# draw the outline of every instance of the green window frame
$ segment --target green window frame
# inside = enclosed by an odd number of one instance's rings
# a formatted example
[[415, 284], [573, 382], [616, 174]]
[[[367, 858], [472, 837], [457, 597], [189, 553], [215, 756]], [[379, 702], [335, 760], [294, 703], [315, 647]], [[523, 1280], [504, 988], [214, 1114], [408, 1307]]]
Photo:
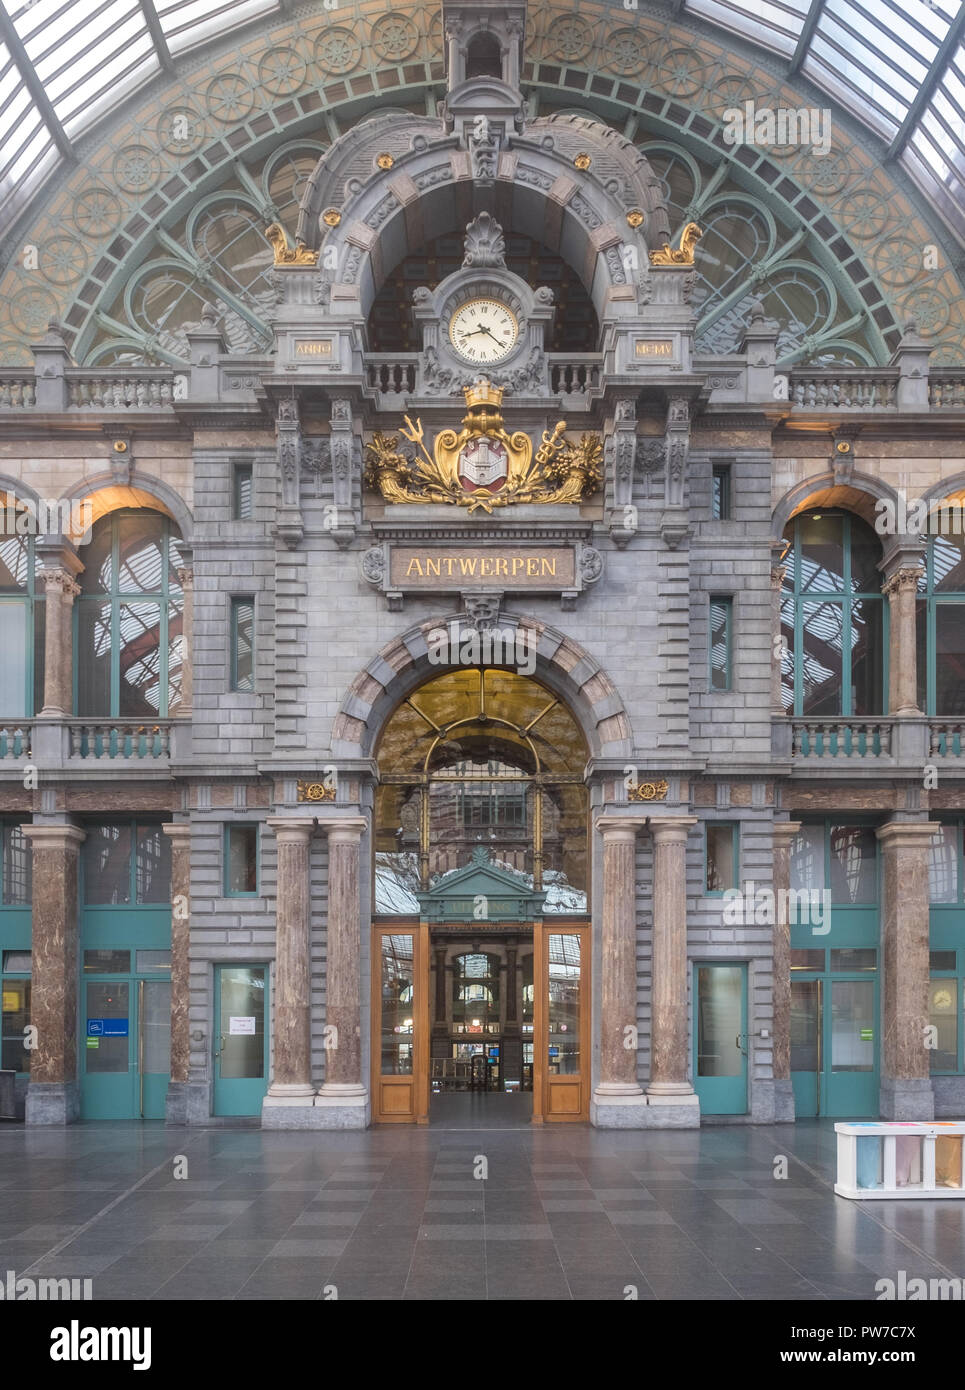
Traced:
[[[97, 593], [82, 593], [73, 606], [74, 673], [73, 678], [73, 705], [75, 715], [98, 718], [168, 718], [180, 702], [180, 686], [172, 699], [170, 661], [171, 637], [181, 631], [183, 595], [180, 585], [171, 583], [171, 569], [181, 561], [175, 547], [182, 538], [171, 519], [155, 511], [148, 514], [158, 518], [162, 556], [158, 586], [150, 590], [126, 586], [122, 577], [128, 570], [127, 557], [121, 554], [121, 525], [126, 518], [144, 515], [144, 510], [121, 509], [95, 525], [90, 544], [98, 537], [98, 525], [110, 526], [111, 535], [108, 585]], [[124, 715], [121, 710], [121, 657], [133, 651], [133, 643], [122, 645], [122, 614], [135, 614], [138, 608], [155, 609], [158, 623], [157, 658], [157, 710], [147, 714]], [[108, 623], [99, 633], [95, 630], [95, 641], [110, 637], [109, 709], [81, 708], [81, 704], [99, 704], [100, 700], [82, 700], [80, 675], [82, 663], [93, 658], [82, 642], [85, 617], [95, 605], [109, 612]], [[152, 630], [144, 626], [145, 635]], [[135, 621], [144, 621], [138, 614]]]
[[[120, 817], [88, 824], [86, 836], [81, 848], [80, 899], [82, 907], [130, 912], [132, 908], [151, 906], [169, 906], [171, 901], [171, 841], [158, 820]], [[94, 887], [95, 880], [88, 870], [99, 844], [108, 856], [111, 838], [118, 843], [119, 853], [127, 857], [126, 886], [123, 876], [119, 875], [113, 880], [115, 891], [108, 897], [92, 895], [103, 891]], [[104, 875], [105, 882], [111, 882], [110, 875]]]
[[[740, 887], [740, 822], [731, 820], [709, 820], [704, 823], [704, 896], [721, 897], [727, 890]], [[730, 847], [724, 845], [712, 854], [711, 845], [717, 831], [730, 832]], [[711, 886], [713, 875], [715, 883], [719, 881], [720, 886]], [[721, 868], [725, 871], [720, 878]]]
[[25, 1046], [25, 1030], [30, 1025], [31, 1009], [31, 970], [14, 968], [19, 956], [31, 954], [29, 950], [25, 952], [3, 949], [0, 953], [0, 1068], [14, 1071], [19, 1075], [29, 1075], [30, 1049]]
[[249, 462], [237, 462], [232, 465], [232, 519], [237, 520], [253, 520], [254, 501], [253, 492], [253, 464]]
[[[790, 544], [784, 561], [785, 576], [781, 600], [781, 618], [784, 652], [782, 663], [783, 703], [787, 714], [820, 718], [824, 716], [804, 710], [805, 625], [807, 616], [817, 626], [817, 618], [823, 608], [840, 609], [840, 709], [829, 713], [829, 717], [845, 719], [854, 717], [855, 663], [855, 605], [874, 603], [880, 624], [880, 643], [867, 646], [873, 657], [877, 651], [881, 664], [881, 676], [873, 701], [877, 708], [860, 712], [862, 717], [874, 717], [888, 713], [889, 608], [880, 589], [861, 591], [853, 589], [853, 547], [856, 524], [875, 534], [859, 519], [833, 509], [819, 515], [805, 513], [795, 518], [784, 533]], [[839, 588], [820, 587], [820, 575], [827, 572], [802, 555], [802, 524], [823, 519], [842, 520], [841, 545], [841, 584]], [[793, 689], [793, 698], [789, 698], [789, 678]], [[832, 633], [827, 645], [834, 646]]]
[[[260, 828], [257, 822], [230, 822], [225, 824], [223, 836], [223, 896], [230, 898], [257, 898], [260, 894]], [[253, 875], [254, 887], [243, 889], [232, 887], [232, 842], [235, 837], [241, 838], [242, 833], [246, 836], [253, 848], [253, 863], [248, 866], [245, 873]]]
[[[30, 534], [18, 535], [0, 535], [0, 641], [9, 658], [18, 647], [22, 647], [24, 668], [22, 694], [6, 708], [0, 703], [0, 721], [5, 722], [34, 717], [42, 708], [44, 700], [44, 673], [46, 592], [43, 584], [38, 582], [34, 536]], [[26, 552], [25, 580], [23, 584], [3, 582], [4, 577], [15, 580]], [[11, 622], [23, 629], [14, 633], [8, 630]]]
[[230, 691], [237, 693], [254, 694], [255, 654], [255, 599], [253, 595], [232, 597], [230, 601]]
[[712, 594], [709, 598], [708, 685], [710, 691], [717, 693], [730, 691], [733, 687], [733, 618], [734, 601], [732, 595]]
[[[940, 571], [945, 569], [939, 558], [939, 546], [957, 541], [961, 538], [931, 535], [926, 540], [924, 572], [919, 583], [916, 610], [918, 661], [918, 698], [925, 713], [931, 717], [952, 718], [965, 713], [965, 691], [959, 709], [938, 709], [938, 637], [939, 615], [942, 611], [962, 607], [965, 603], [965, 589], [944, 591], [940, 587], [941, 580]], [[946, 750], [958, 754], [961, 750], [961, 735], [953, 734], [955, 745]], [[965, 544], [961, 548], [965, 562]]]

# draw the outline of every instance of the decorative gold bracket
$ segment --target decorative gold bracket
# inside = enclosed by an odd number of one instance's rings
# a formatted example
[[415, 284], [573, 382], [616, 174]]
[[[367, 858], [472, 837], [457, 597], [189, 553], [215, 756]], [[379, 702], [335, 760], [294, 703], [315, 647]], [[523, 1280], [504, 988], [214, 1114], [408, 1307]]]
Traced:
[[652, 266], [694, 265], [696, 241], [704, 234], [696, 223], [691, 222], [684, 228], [679, 249], [672, 249], [668, 242], [661, 248], [650, 251], [649, 258]]
[[668, 789], [668, 782], [664, 780], [653, 782], [642, 782], [630, 788], [628, 799], [632, 802], [647, 802], [666, 799]]
[[285, 230], [277, 223], [273, 223], [265, 229], [264, 235], [274, 249], [274, 265], [279, 266], [317, 266], [319, 252], [310, 250], [301, 240], [297, 241], [295, 248], [290, 248]]

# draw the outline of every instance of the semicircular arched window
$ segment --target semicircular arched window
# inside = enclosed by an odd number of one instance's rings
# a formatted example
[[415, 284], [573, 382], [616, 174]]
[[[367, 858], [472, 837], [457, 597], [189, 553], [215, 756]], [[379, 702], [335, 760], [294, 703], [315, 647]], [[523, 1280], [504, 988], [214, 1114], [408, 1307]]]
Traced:
[[783, 534], [789, 543], [781, 601], [782, 651], [782, 699], [785, 713], [813, 718], [874, 716], [886, 712], [888, 617], [881, 590], [881, 544], [873, 529], [857, 516], [839, 511], [806, 512], [793, 519]]
[[150, 509], [117, 511], [100, 519], [93, 527], [89, 544], [79, 551], [85, 567], [79, 581], [82, 592], [74, 604], [75, 708], [77, 715], [145, 720], [177, 714], [181, 701], [183, 595], [177, 569], [182, 562], [177, 547], [181, 533], [169, 518]]
[[582, 733], [568, 708], [546, 687], [511, 670], [466, 668], [440, 674], [412, 693], [391, 716], [382, 735], [377, 756], [380, 772], [375, 821], [375, 912], [384, 915], [418, 915], [418, 893], [434, 887], [473, 861], [482, 846], [492, 866], [518, 878], [521, 892], [546, 891], [543, 913], [584, 913], [587, 908], [587, 796], [583, 774], [587, 753]]

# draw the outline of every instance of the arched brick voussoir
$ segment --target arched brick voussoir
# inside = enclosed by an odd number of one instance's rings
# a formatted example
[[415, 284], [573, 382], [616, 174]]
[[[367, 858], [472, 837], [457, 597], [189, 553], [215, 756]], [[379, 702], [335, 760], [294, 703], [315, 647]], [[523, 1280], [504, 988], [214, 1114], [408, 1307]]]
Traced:
[[[386, 721], [405, 698], [444, 669], [429, 661], [428, 633], [466, 617], [463, 613], [448, 613], [425, 620], [393, 638], [351, 681], [333, 725], [332, 757], [373, 757]], [[633, 747], [632, 726], [617, 688], [593, 656], [568, 636], [530, 617], [502, 612], [499, 621], [537, 640], [535, 677], [568, 705], [584, 733], [590, 757], [628, 757]]]

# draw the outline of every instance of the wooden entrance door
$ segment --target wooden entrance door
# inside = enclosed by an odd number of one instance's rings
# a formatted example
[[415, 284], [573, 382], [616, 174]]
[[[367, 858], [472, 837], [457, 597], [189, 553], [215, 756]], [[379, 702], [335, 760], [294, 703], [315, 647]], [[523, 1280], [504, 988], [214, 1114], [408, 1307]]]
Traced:
[[534, 946], [534, 1122], [586, 1122], [589, 1117], [590, 1069], [589, 1041], [590, 985], [590, 938], [589, 927], [543, 921], [534, 925]]
[[371, 1037], [373, 1121], [388, 1123], [428, 1123], [429, 1068], [428, 985], [429, 981], [428, 926], [420, 925], [379, 926], [373, 930], [372, 975], [372, 1030]]

